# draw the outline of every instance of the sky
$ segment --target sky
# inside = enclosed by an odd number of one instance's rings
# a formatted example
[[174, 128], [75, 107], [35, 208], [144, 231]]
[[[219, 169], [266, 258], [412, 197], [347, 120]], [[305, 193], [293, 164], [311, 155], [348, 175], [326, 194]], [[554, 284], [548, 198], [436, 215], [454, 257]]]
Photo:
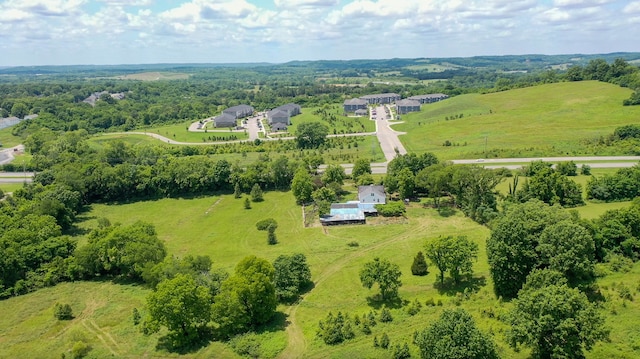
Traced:
[[629, 52], [640, 51], [640, 0], [320, 0], [0, 0], [0, 66], [100, 64], [286, 62], [296, 60], [316, 60], [461, 57], [485, 55], [553, 54]]

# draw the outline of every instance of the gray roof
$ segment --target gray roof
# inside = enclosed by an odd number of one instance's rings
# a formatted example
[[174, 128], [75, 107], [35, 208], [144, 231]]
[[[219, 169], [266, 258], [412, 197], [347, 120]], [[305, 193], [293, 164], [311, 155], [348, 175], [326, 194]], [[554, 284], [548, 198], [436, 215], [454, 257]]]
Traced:
[[298, 105], [293, 103], [289, 103], [278, 107], [272, 110], [280, 110], [288, 112], [291, 115], [295, 115], [300, 113], [301, 109], [302, 108]]
[[396, 102], [396, 105], [399, 106], [417, 106], [419, 107], [421, 105], [419, 101], [411, 99], [404, 99]]
[[366, 95], [359, 97], [362, 99], [366, 99], [385, 98], [394, 97], [399, 98], [400, 96], [399, 94], [393, 93], [385, 93], [381, 94], [374, 94]]
[[28, 115], [24, 117], [24, 120], [29, 120], [37, 118], [40, 115], [36, 114], [30, 114], [32, 115]]
[[383, 185], [370, 185], [366, 186], [359, 186], [358, 189], [358, 197], [361, 202], [368, 202], [368, 201], [362, 199], [365, 199], [373, 193], [376, 194], [381, 197], [386, 198], [386, 193]]
[[252, 111], [253, 109], [254, 108], [250, 106], [245, 104], [240, 104], [242, 105], [238, 105], [230, 107], [224, 110], [225, 111], [232, 111], [237, 112], [248, 111]]
[[215, 124], [217, 125], [223, 123], [231, 123], [235, 124], [236, 122], [236, 117], [227, 113], [220, 114], [222, 115], [217, 116], [213, 119]]
[[367, 101], [360, 98], [352, 98], [354, 99], [349, 99], [344, 101], [344, 105], [367, 105], [368, 103]]
[[432, 94], [428, 94], [412, 96], [408, 97], [408, 99], [412, 100], [431, 99], [439, 99], [448, 98], [449, 96], [445, 94], [439, 93], [436, 93]]

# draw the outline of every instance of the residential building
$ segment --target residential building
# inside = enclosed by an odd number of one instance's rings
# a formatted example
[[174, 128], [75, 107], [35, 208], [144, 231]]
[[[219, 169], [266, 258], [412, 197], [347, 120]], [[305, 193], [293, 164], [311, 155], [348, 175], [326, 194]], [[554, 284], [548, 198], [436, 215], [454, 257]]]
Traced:
[[411, 112], [419, 112], [420, 110], [421, 105], [419, 101], [415, 100], [408, 99], [404, 99], [396, 102], [396, 107], [398, 115], [399, 114], [405, 114]]
[[214, 124], [216, 128], [221, 127], [235, 127], [237, 123], [237, 118], [234, 116], [230, 114], [223, 112], [222, 114], [213, 118]]
[[343, 106], [345, 114], [346, 113], [352, 113], [360, 109], [367, 109], [368, 102], [365, 100], [358, 98], [352, 98], [354, 99], [349, 99], [344, 101]]
[[449, 96], [445, 94], [440, 93], [436, 93], [434, 94], [430, 94], [411, 96], [406, 99], [419, 101], [421, 104], [438, 102], [439, 101], [449, 98]]
[[241, 104], [236, 106], [230, 107], [224, 110], [223, 109], [223, 114], [227, 114], [232, 116], [236, 119], [243, 118], [252, 115], [254, 111], [253, 107], [245, 104]]
[[401, 95], [394, 93], [384, 93], [382, 94], [376, 94], [361, 96], [360, 99], [367, 101], [368, 104], [388, 104], [392, 103], [401, 99]]
[[360, 203], [386, 204], [386, 193], [383, 185], [368, 185], [366, 186], [358, 186], [358, 199]]
[[355, 111], [355, 115], [358, 116], [367, 116], [369, 112], [367, 109], [359, 109]]

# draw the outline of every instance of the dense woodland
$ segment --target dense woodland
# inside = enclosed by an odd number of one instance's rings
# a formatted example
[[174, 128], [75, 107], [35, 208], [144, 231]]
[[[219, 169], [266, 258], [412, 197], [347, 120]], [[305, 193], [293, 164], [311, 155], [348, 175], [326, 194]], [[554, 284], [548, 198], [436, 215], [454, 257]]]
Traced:
[[[32, 158], [29, 168], [39, 171], [31, 183], [0, 200], [0, 298], [17, 296], [65, 281], [107, 279], [134, 281], [154, 289], [147, 299], [146, 317], [138, 316], [136, 324], [148, 335], [166, 327], [171, 348], [192, 347], [210, 339], [228, 340], [271, 321], [279, 303], [291, 303], [312, 286], [305, 255], [281, 256], [273, 262], [247, 255], [230, 274], [215, 267], [207, 256], [172, 257], [150, 223], [139, 222], [127, 227], [104, 220], [87, 235], [87, 243], [78, 245], [77, 217], [92, 203], [115, 203], [166, 197], [186, 197], [220, 193], [250, 194], [253, 201], [260, 201], [262, 191], [290, 190], [298, 203], [310, 205], [323, 215], [331, 202], [344, 198], [343, 182], [349, 178], [357, 184], [374, 184], [368, 159], [358, 159], [350, 178], [340, 166], [330, 166], [320, 175], [317, 167], [324, 162], [322, 151], [357, 139], [325, 139], [328, 129], [313, 125], [308, 130], [321, 132], [315, 141], [279, 141], [230, 144], [225, 146], [179, 147], [129, 144], [115, 140], [99, 150], [88, 143], [92, 134], [103, 131], [130, 130], [144, 126], [205, 118], [235, 104], [247, 103], [261, 110], [293, 101], [305, 106], [341, 103], [343, 99], [369, 93], [395, 92], [407, 95], [434, 92], [451, 94], [498, 91], [556, 81], [600, 80], [637, 90], [623, 105], [638, 105], [639, 69], [620, 58], [610, 63], [601, 58], [575, 64], [564, 71], [549, 69], [548, 58], [530, 58], [446, 60], [459, 67], [439, 73], [401, 70], [417, 60], [293, 63], [276, 66], [265, 64], [215, 68], [187, 66], [164, 70], [189, 72], [189, 80], [146, 82], [105, 78], [122, 68], [71, 68], [5, 69], [0, 85], [0, 117], [39, 114], [38, 119], [21, 122], [12, 131], [22, 138]], [[389, 163], [387, 175], [380, 181], [395, 199], [426, 199], [441, 212], [459, 209], [469, 218], [492, 229], [486, 250], [496, 297], [514, 302], [513, 311], [501, 318], [512, 327], [507, 335], [513, 347], [530, 346], [535, 357], [577, 357], [607, 336], [599, 306], [596, 265], [605, 263], [622, 271], [640, 258], [640, 202], [588, 221], [561, 209], [584, 205], [582, 190], [570, 177], [590, 171], [569, 162], [554, 167], [537, 161], [518, 173], [475, 166], [454, 166], [429, 153], [400, 155]], [[471, 351], [460, 357], [497, 358], [494, 342], [477, 328], [465, 310], [445, 311], [441, 319], [406, 341], [419, 347], [422, 358], [443, 357], [433, 354], [452, 345]], [[447, 274], [456, 283], [468, 280], [478, 249], [462, 236], [435, 239], [426, 246], [425, 255], [439, 270], [442, 284]], [[394, 320], [383, 311], [361, 317], [347, 313], [330, 313], [318, 326], [318, 336], [327, 344], [336, 345], [370, 329], [377, 321]], [[640, 167], [636, 166], [611, 175], [592, 179], [587, 186], [587, 198], [605, 201], [630, 200], [640, 195]], [[381, 303], [393, 301], [401, 284], [398, 268], [378, 257], [363, 268], [359, 276], [364, 287], [379, 286]], [[316, 78], [374, 77], [385, 71], [399, 71], [403, 79], [421, 80], [437, 75], [449, 80], [427, 84], [364, 84], [360, 86], [336, 86]], [[243, 166], [211, 155], [236, 152], [263, 152], [255, 162]], [[634, 125], [619, 128], [606, 141], [637, 141], [640, 130]], [[92, 93], [102, 91], [126, 93], [125, 100], [101, 98], [94, 107], [81, 101]], [[269, 244], [277, 244], [275, 220], [257, 224], [269, 234]], [[395, 200], [391, 207], [381, 208], [382, 215], [402, 215], [404, 202]], [[508, 196], [499, 195], [495, 188], [506, 176], [512, 180]], [[407, 358], [407, 343], [391, 348], [394, 357]], [[451, 323], [460, 323], [466, 333], [452, 333]], [[389, 346], [388, 338], [375, 338], [374, 345]], [[536, 316], [549, 320], [547, 328], [541, 325]], [[409, 307], [419, 312], [419, 302]], [[505, 73], [525, 69], [528, 73]], [[540, 303], [558, 304], [541, 308]], [[568, 309], [560, 303], [573, 303]], [[35, 78], [34, 70], [44, 74]]]

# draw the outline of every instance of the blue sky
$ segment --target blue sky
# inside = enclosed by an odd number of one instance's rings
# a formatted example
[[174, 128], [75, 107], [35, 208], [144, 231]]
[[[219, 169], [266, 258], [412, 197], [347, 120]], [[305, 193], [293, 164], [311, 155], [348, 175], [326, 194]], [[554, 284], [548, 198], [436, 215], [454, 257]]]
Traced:
[[295, 60], [431, 57], [520, 54], [602, 53], [624, 51], [640, 51], [640, 0], [288, 0], [0, 0], [0, 66], [84, 64], [280, 62]]

